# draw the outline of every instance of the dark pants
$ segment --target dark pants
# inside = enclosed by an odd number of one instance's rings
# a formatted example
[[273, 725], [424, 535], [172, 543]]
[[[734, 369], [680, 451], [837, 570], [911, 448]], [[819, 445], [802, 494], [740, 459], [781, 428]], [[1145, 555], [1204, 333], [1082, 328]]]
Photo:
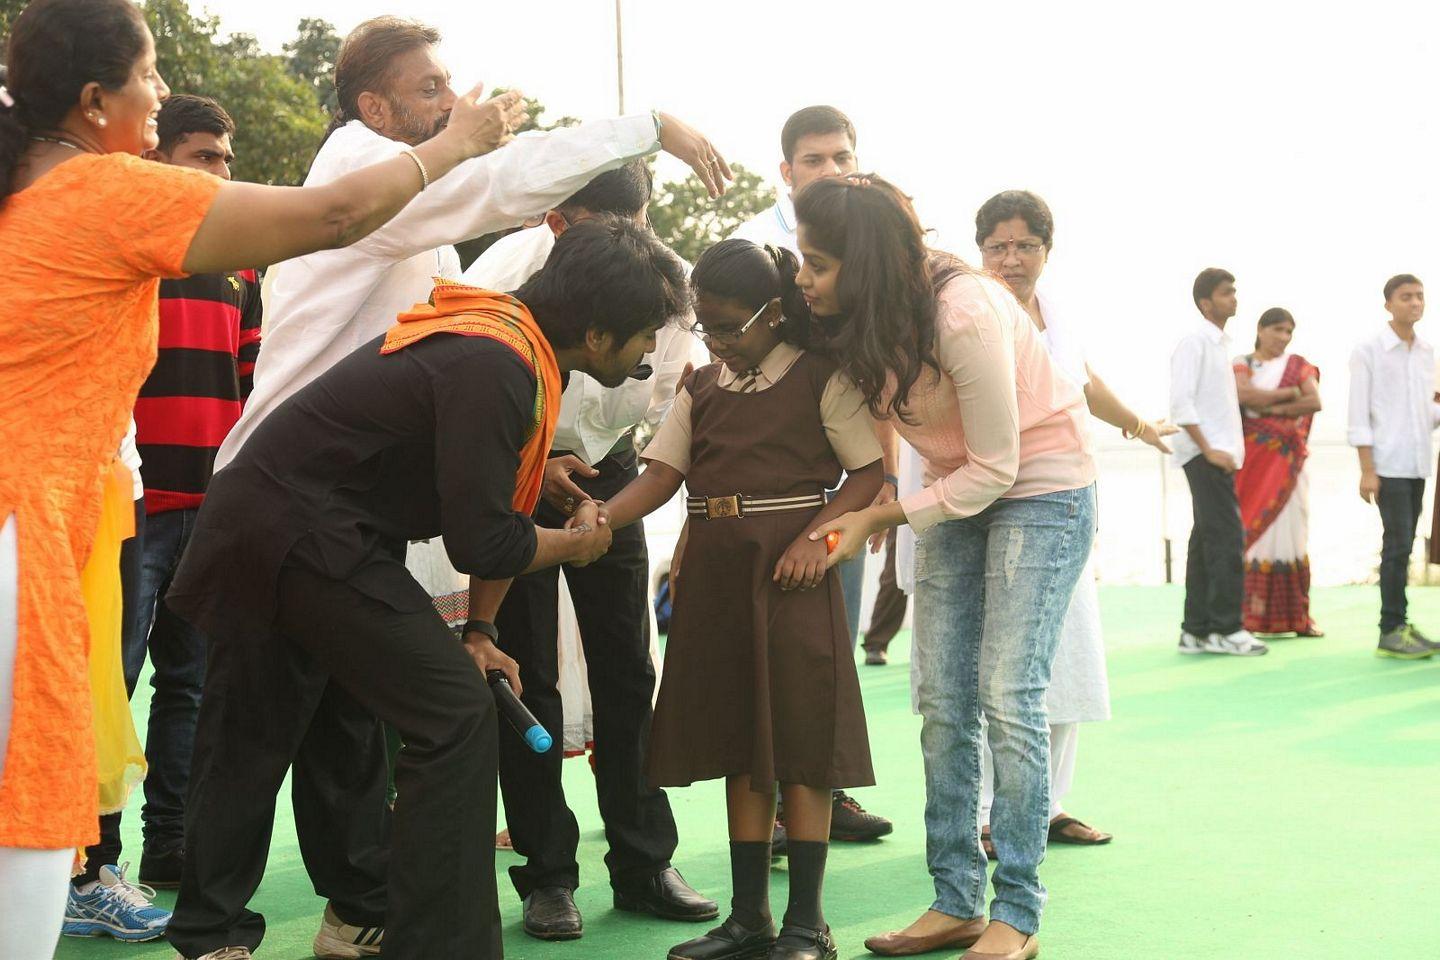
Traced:
[[1423, 508], [1425, 479], [1381, 477], [1377, 501], [1383, 527], [1383, 536], [1380, 569], [1381, 613], [1379, 625], [1382, 633], [1390, 632], [1406, 624], [1408, 604], [1406, 592], [1410, 559], [1419, 518]]
[[127, 629], [135, 641], [125, 646], [126, 683], [133, 691], [148, 653], [153, 669], [150, 681], [152, 692], [145, 743], [148, 771], [144, 784], [143, 828], [146, 846], [175, 844], [183, 842], [185, 793], [187, 789], [195, 731], [205, 673], [207, 643], [202, 633], [172, 613], [163, 599], [193, 530], [197, 508], [157, 513], [147, 519], [139, 604], [133, 617], [127, 616]]
[[[677, 833], [666, 793], [647, 787], [644, 772], [656, 675], [649, 656], [648, 563], [643, 526], [637, 523], [615, 533], [610, 551], [593, 565], [564, 568], [566, 583], [574, 604], [587, 665], [594, 724], [594, 765], [599, 806], [609, 847], [606, 861], [613, 886], [638, 883], [668, 867], [677, 842]], [[558, 687], [558, 568], [516, 577], [497, 617], [500, 648], [519, 662], [526, 706], [555, 738], [555, 745], [545, 755], [536, 755], [508, 728], [500, 733], [499, 770], [507, 823], [514, 848], [527, 862], [510, 868], [511, 879], [522, 898], [538, 887], [557, 886], [573, 889], [579, 885], [577, 821], [565, 800], [561, 779], [563, 710]], [[598, 477], [576, 480], [592, 497], [610, 498], [637, 475], [634, 451], [626, 451], [596, 463]], [[559, 528], [567, 518], [543, 501], [535, 513], [538, 525]]]
[[885, 560], [879, 583], [879, 587], [868, 628], [865, 633], [864, 648], [868, 651], [885, 652], [902, 626], [908, 604], [908, 597], [898, 586], [896, 574], [896, 529], [891, 527], [885, 542]]
[[1242, 629], [1244, 535], [1233, 476], [1207, 462], [1201, 455], [1186, 462], [1183, 468], [1191, 490], [1194, 520], [1188, 549], [1183, 631], [1202, 637], [1212, 633], [1227, 635]]
[[[127, 694], [133, 694], [135, 680], [130, 673], [127, 653], [134, 645], [143, 647], [144, 633], [136, 634], [137, 623], [135, 613], [141, 605], [142, 587], [142, 556], [146, 535], [146, 519], [144, 501], [142, 497], [134, 502], [136, 534], [133, 538], [123, 541], [120, 553], [120, 567], [122, 598], [122, 657]], [[117, 812], [99, 817], [100, 841], [86, 849], [86, 861], [83, 871], [71, 881], [77, 886], [95, 881], [101, 866], [119, 864], [122, 852], [121, 825], [122, 814]]]
[[[187, 857], [168, 939], [183, 955], [192, 957], [229, 944], [256, 948], [264, 935], [264, 918], [245, 907], [263, 877], [278, 788], [292, 763], [297, 831], [311, 881], [345, 923], [384, 927], [386, 960], [502, 956], [494, 873], [496, 711], [488, 686], [464, 649], [436, 614], [425, 592], [397, 561], [385, 574], [414, 599], [401, 611], [299, 565], [286, 564], [278, 582], [275, 634], [213, 643], [197, 732], [186, 818]], [[404, 741], [396, 772], [399, 791], [391, 843], [387, 808], [385, 744], [377, 717], [396, 726]]]

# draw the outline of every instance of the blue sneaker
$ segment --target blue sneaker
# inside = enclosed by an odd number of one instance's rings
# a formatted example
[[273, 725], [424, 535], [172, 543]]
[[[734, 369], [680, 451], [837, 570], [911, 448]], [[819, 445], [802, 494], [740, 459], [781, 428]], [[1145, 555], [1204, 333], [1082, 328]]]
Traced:
[[154, 890], [143, 885], [137, 886], [124, 878], [128, 863], [124, 867], [104, 866], [99, 870], [99, 880], [89, 893], [80, 893], [73, 885], [69, 892], [62, 931], [65, 936], [86, 937], [109, 936], [126, 942], [140, 942], [154, 940], [163, 936], [171, 916], [170, 912], [153, 905]]

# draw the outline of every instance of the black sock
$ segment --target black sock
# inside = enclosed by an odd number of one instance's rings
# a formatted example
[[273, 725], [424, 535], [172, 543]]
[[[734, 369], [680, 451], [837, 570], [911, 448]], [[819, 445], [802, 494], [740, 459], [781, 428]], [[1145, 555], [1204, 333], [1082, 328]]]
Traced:
[[770, 841], [731, 841], [732, 899], [731, 916], [748, 930], [757, 930], [768, 927], [772, 922], [769, 901]]
[[823, 931], [825, 927], [821, 904], [823, 881], [829, 843], [821, 841], [797, 841], [792, 838], [789, 842], [788, 853], [790, 887], [788, 904], [784, 919], [785, 925], [793, 925]]

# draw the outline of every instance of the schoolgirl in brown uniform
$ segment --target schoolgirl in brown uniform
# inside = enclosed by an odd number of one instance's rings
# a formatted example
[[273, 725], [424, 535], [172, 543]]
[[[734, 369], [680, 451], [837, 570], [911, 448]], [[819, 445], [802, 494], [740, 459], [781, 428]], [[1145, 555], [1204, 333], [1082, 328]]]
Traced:
[[[610, 521], [617, 529], [659, 508], [686, 483], [689, 525], [650, 743], [647, 775], [655, 786], [676, 786], [723, 777], [726, 781], [733, 882], [732, 912], [721, 927], [670, 950], [670, 960], [833, 960], [837, 952], [821, 910], [821, 888], [829, 837], [832, 789], [874, 784], [860, 693], [838, 578], [825, 570], [826, 546], [807, 537], [828, 520], [871, 503], [882, 484], [881, 451], [857, 388], [821, 353], [806, 351], [812, 323], [808, 306], [793, 283], [799, 265], [791, 252], [732, 238], [707, 249], [694, 268], [696, 329], [717, 361], [692, 374], [644, 456], [648, 470], [608, 503]], [[785, 803], [791, 896], [778, 937], [769, 909], [768, 879], [777, 782]], [[847, 478], [828, 506], [823, 493], [839, 484], [843, 470]]]

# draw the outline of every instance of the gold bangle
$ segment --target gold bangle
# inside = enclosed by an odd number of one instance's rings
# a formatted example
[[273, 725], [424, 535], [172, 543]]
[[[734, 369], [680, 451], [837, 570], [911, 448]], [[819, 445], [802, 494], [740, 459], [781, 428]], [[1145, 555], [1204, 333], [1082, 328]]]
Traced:
[[421, 176], [422, 181], [421, 192], [429, 187], [431, 181], [427, 170], [423, 162], [414, 149], [406, 148], [401, 152], [410, 157], [416, 166]]

